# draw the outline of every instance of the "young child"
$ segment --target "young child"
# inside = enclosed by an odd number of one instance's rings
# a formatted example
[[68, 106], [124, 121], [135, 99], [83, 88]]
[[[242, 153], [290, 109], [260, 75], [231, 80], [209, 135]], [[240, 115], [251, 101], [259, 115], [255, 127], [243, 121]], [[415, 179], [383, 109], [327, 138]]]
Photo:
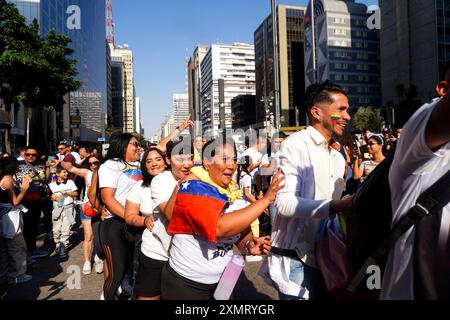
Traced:
[[[251, 165], [251, 160], [249, 156], [245, 156], [241, 159], [241, 163], [238, 166], [238, 183], [241, 191], [243, 195], [243, 198], [247, 203], [249, 205], [257, 200], [252, 193], [252, 178], [249, 169]], [[251, 225], [251, 229], [255, 237], [259, 237], [259, 219], [256, 219]], [[246, 262], [256, 262], [262, 260], [262, 256], [246, 256]]]
[[67, 257], [67, 247], [69, 243], [70, 231], [71, 226], [75, 223], [73, 215], [74, 205], [74, 198], [77, 197], [77, 188], [75, 184], [72, 180], [68, 180], [68, 171], [59, 165], [56, 169], [57, 182], [51, 182], [49, 186], [52, 192], [51, 200], [53, 201], [52, 221], [53, 223], [53, 235], [56, 246], [55, 252], [62, 258]]

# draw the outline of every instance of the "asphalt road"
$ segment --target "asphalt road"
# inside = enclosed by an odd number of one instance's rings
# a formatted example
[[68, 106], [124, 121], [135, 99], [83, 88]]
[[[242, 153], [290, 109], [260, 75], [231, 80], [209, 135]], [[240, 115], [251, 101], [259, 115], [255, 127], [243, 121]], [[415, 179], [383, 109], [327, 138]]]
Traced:
[[[103, 274], [96, 274], [93, 268], [91, 275], [83, 275], [81, 271], [84, 262], [82, 249], [83, 231], [79, 223], [74, 229], [77, 233], [71, 236], [71, 245], [69, 249], [68, 258], [63, 260], [53, 253], [54, 245], [51, 241], [45, 241], [45, 235], [42, 233], [38, 240], [38, 248], [52, 252], [49, 256], [37, 260], [36, 263], [28, 267], [28, 274], [32, 274], [33, 278], [30, 282], [16, 285], [8, 290], [5, 300], [99, 300], [102, 291], [103, 279]], [[276, 290], [265, 282], [257, 273], [262, 262], [247, 262], [243, 273], [242, 273], [235, 290], [233, 294], [234, 300], [269, 300], [278, 299], [278, 294]]]

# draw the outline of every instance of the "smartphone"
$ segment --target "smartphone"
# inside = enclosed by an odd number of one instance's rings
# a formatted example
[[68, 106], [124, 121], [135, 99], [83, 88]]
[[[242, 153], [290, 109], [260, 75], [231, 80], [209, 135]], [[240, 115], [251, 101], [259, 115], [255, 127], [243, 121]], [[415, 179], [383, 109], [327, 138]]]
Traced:
[[47, 161], [48, 163], [49, 161], [49, 163], [53, 161], [54, 157], [52, 156], [48, 156]]

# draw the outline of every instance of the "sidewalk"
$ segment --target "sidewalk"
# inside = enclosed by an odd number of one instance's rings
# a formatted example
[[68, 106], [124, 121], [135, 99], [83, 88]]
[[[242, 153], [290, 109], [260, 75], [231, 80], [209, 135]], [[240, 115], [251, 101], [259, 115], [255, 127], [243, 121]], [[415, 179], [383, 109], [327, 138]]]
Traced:
[[[82, 245], [83, 237], [83, 230], [79, 221], [77, 224], [78, 228], [73, 228], [77, 233], [71, 236], [71, 243], [68, 254], [68, 258], [61, 260], [53, 251], [55, 246], [52, 241], [44, 241], [46, 234], [42, 234], [38, 240], [38, 248], [52, 252], [48, 257], [37, 259], [35, 264], [28, 266], [28, 274], [32, 275], [33, 279], [29, 282], [10, 287], [5, 300], [99, 300], [102, 291], [103, 281], [103, 274], [97, 274], [93, 267], [91, 275], [82, 275], [82, 269], [84, 261]], [[243, 273], [240, 278], [234, 293], [235, 300], [267, 300], [278, 299], [278, 295], [275, 289], [267, 285], [262, 278], [257, 275], [261, 262], [247, 263]]]

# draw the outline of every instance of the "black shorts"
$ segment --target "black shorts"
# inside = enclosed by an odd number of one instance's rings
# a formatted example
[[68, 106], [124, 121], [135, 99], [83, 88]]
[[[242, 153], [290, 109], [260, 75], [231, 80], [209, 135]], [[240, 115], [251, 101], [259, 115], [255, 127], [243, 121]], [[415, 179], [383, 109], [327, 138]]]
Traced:
[[169, 262], [163, 267], [162, 278], [162, 300], [214, 300], [213, 295], [216, 288], [218, 284], [204, 284], [196, 282], [179, 275], [176, 271], [171, 268]]
[[148, 257], [141, 251], [139, 251], [138, 266], [135, 278], [134, 291], [134, 297], [153, 297], [161, 295], [161, 278], [162, 270], [167, 261], [162, 261], [154, 259]]

